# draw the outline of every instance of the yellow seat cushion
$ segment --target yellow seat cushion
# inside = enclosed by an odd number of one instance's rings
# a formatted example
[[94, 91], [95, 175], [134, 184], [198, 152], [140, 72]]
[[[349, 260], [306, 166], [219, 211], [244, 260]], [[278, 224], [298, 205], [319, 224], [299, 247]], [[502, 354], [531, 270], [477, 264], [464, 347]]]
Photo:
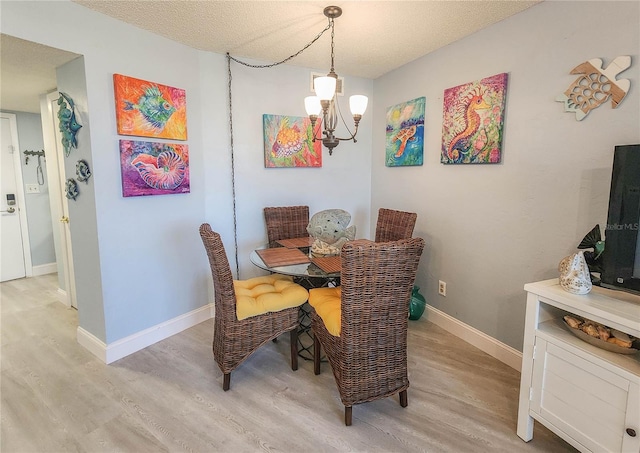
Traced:
[[273, 274], [267, 276], [257, 277], [245, 280], [234, 280], [234, 288], [236, 296], [236, 314], [238, 321], [243, 319], [269, 312], [276, 312], [288, 308], [299, 306], [308, 300], [308, 291], [300, 285], [293, 283], [292, 277], [279, 274]]
[[341, 330], [341, 287], [334, 288], [323, 288], [311, 289], [309, 292], [309, 303], [315, 310], [318, 315], [322, 319], [326, 329], [332, 336], [340, 336]]

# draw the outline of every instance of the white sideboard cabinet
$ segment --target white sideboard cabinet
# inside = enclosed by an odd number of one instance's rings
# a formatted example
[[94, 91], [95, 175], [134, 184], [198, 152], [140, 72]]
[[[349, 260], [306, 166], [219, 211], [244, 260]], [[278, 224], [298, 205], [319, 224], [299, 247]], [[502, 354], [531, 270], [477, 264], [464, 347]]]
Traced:
[[628, 355], [606, 351], [581, 340], [569, 332], [563, 321], [563, 315], [572, 314], [595, 321], [633, 336], [640, 337], [640, 296], [618, 291], [596, 287], [587, 295], [575, 295], [565, 291], [559, 285], [557, 279], [525, 284], [527, 300], [518, 416], [517, 433], [525, 442], [533, 438], [534, 420], [541, 423], [580, 451], [597, 453], [612, 452], [640, 453], [640, 353]]

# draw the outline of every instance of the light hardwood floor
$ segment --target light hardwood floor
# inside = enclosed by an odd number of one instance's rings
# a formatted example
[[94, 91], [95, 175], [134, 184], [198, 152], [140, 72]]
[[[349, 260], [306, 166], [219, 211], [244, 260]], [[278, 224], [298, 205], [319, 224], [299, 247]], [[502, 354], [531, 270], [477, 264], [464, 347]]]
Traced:
[[353, 426], [344, 427], [343, 410], [329, 365], [324, 363], [321, 376], [314, 376], [312, 363], [302, 360], [296, 373], [290, 369], [288, 335], [282, 336], [277, 343], [269, 342], [232, 374], [231, 390], [223, 393], [221, 372], [213, 361], [211, 347], [213, 324], [210, 320], [109, 365], [105, 365], [76, 343], [77, 312], [57, 301], [56, 290], [56, 274], [1, 283], [1, 452], [160, 452], [164, 451], [223, 452], [278, 451], [283, 452], [347, 451], [364, 452], [562, 452], [575, 450], [537, 422], [532, 442], [524, 443], [516, 434], [519, 373], [425, 320], [409, 322], [409, 407], [401, 409], [397, 396], [353, 407]]

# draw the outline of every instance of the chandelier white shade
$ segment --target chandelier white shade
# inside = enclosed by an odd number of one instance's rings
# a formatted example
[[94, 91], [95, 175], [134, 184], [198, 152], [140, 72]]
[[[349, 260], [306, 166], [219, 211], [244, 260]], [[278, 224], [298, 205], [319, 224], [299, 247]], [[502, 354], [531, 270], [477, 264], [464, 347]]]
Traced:
[[309, 96], [305, 98], [305, 110], [309, 116], [317, 116], [321, 113], [322, 109], [320, 98], [316, 96]]
[[321, 101], [324, 100], [329, 101], [333, 99], [336, 89], [336, 78], [328, 76], [322, 77], [316, 77], [314, 80], [314, 90], [317, 96]]
[[351, 95], [350, 98], [350, 108], [352, 115], [363, 115], [366, 110], [368, 103], [368, 97], [363, 95]]

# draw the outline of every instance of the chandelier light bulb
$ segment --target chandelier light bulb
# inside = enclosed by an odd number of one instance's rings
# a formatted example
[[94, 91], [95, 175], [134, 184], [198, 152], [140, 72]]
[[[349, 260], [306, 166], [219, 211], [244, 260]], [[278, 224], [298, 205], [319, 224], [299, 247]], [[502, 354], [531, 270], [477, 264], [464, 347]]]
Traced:
[[322, 110], [322, 109], [319, 97], [315, 96], [309, 96], [304, 99], [306, 113], [310, 116], [318, 116]]
[[366, 110], [368, 102], [368, 97], [363, 95], [352, 95], [349, 100], [350, 108], [352, 115], [358, 115], [362, 116]]
[[336, 88], [336, 79], [333, 77], [326, 76], [324, 77], [318, 77], [314, 79], [314, 89], [317, 96], [321, 101], [330, 101], [334, 96]]

